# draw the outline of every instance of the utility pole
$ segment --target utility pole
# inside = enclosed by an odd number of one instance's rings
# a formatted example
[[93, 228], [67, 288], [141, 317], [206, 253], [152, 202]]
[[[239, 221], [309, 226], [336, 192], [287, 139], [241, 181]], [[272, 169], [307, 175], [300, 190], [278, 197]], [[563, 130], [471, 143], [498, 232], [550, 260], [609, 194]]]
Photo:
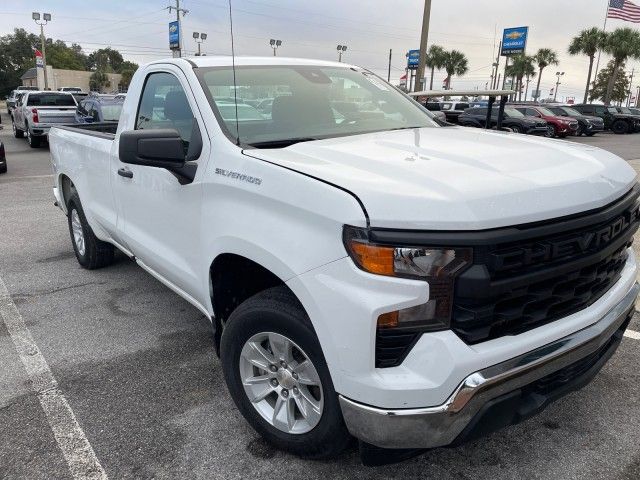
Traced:
[[500, 60], [502, 48], [502, 41], [500, 41], [498, 50], [495, 61], [492, 65], [491, 86], [492, 89], [497, 89], [498, 85], [498, 83], [497, 79], [499, 70]]
[[47, 24], [51, 19], [51, 14], [47, 13], [42, 13], [42, 21], [40, 20], [41, 16], [39, 12], [32, 12], [32, 18], [40, 27], [40, 31], [41, 49], [43, 66], [44, 80], [44, 84], [45, 90], [49, 90], [47, 68], [46, 56], [45, 39], [43, 26]]
[[626, 106], [629, 107], [631, 104], [631, 98], [633, 89], [632, 85], [635, 71], [635, 66], [632, 70], [630, 77], [630, 83], [629, 90], [627, 98]]
[[424, 7], [422, 28], [420, 46], [420, 53], [418, 67], [416, 74], [416, 80], [413, 91], [419, 91], [424, 89], [422, 82], [425, 75], [425, 68], [427, 49], [429, 29], [431, 6], [431, 0], [425, 0]]
[[388, 70], [388, 82], [390, 83], [391, 64], [392, 58], [392, 49], [390, 49], [389, 52]]
[[170, 14], [174, 9], [176, 12], [176, 19], [178, 23], [179, 35], [179, 46], [174, 52], [174, 57], [182, 57], [182, 33], [181, 18], [180, 14], [182, 13], [183, 18], [189, 11], [186, 9], [180, 7], [180, 0], [176, 0], [176, 6], [169, 5], [171, 6], [166, 7]]
[[636, 108], [640, 108], [640, 86], [637, 87], [636, 100]]

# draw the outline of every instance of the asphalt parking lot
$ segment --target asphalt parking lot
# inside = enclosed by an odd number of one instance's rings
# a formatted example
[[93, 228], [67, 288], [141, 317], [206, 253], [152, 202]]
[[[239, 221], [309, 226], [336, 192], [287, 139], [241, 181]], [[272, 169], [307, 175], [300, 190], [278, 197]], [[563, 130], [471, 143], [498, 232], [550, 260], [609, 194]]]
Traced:
[[[46, 361], [69, 408], [87, 440], [86, 452], [100, 463], [84, 476], [98, 475], [102, 470], [111, 478], [183, 478], [372, 479], [376, 478], [493, 479], [640, 479], [640, 339], [625, 337], [616, 355], [584, 390], [561, 399], [536, 418], [459, 448], [433, 450], [401, 464], [377, 468], [363, 467], [354, 448], [333, 462], [305, 461], [269, 448], [244, 422], [228, 395], [214, 350], [209, 321], [198, 311], [122, 255], [114, 265], [98, 271], [82, 270], [74, 257], [64, 216], [53, 204], [47, 147], [31, 150], [24, 140], [14, 139], [4, 117], [5, 129], [0, 131], [0, 138], [6, 146], [9, 173], [0, 176], [0, 313], [14, 305], [38, 349], [25, 353]], [[53, 433], [58, 425], [54, 416], [44, 414], [41, 391], [35, 392], [7, 327], [9, 320], [0, 321], [0, 478], [74, 478]], [[640, 161], [640, 134], [623, 136], [605, 135], [574, 140], [612, 150], [635, 165]], [[640, 322], [637, 314], [629, 328], [639, 332]]]

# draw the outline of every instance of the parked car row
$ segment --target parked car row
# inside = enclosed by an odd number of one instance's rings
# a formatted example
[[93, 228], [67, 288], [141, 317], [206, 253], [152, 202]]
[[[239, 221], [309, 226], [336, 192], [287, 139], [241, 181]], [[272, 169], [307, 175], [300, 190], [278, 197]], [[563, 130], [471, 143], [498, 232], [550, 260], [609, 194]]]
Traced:
[[[634, 108], [588, 104], [574, 105], [552, 104], [539, 105], [532, 103], [509, 103], [505, 111], [503, 126], [518, 133], [541, 134], [550, 137], [564, 138], [568, 136], [592, 136], [605, 130], [610, 130], [617, 134], [634, 133], [640, 131], [640, 109]], [[459, 101], [426, 102], [425, 107], [433, 113], [444, 114], [447, 122], [472, 127], [485, 127], [487, 113], [486, 106], [480, 106], [479, 102]], [[498, 107], [494, 106], [491, 123], [491, 127], [496, 127]], [[543, 121], [545, 129], [541, 129]]]
[[17, 138], [26, 137], [28, 144], [33, 148], [39, 147], [42, 142], [46, 140], [51, 127], [56, 125], [69, 124], [104, 122], [118, 122], [124, 100], [124, 95], [84, 94], [75, 90], [63, 91], [48, 91], [28, 90], [18, 92], [13, 98], [13, 104], [7, 108], [12, 121], [13, 134]]

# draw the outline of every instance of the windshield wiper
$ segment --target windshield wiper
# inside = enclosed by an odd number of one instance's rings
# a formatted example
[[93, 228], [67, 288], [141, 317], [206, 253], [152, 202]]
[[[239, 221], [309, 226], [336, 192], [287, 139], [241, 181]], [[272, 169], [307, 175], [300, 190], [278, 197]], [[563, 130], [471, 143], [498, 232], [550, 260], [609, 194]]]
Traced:
[[319, 138], [311, 137], [299, 137], [297, 138], [281, 139], [264, 141], [249, 143], [248, 145], [252, 147], [259, 148], [284, 148], [293, 145], [297, 143], [319, 140]]

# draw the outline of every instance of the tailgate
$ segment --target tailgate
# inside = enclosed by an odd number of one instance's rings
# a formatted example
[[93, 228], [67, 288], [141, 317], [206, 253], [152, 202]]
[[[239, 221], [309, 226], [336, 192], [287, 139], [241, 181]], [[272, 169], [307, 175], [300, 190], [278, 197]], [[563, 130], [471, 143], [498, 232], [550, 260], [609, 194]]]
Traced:
[[38, 124], [55, 124], [74, 123], [75, 119], [75, 115], [76, 107], [60, 107], [50, 108], [36, 107], [38, 114]]

